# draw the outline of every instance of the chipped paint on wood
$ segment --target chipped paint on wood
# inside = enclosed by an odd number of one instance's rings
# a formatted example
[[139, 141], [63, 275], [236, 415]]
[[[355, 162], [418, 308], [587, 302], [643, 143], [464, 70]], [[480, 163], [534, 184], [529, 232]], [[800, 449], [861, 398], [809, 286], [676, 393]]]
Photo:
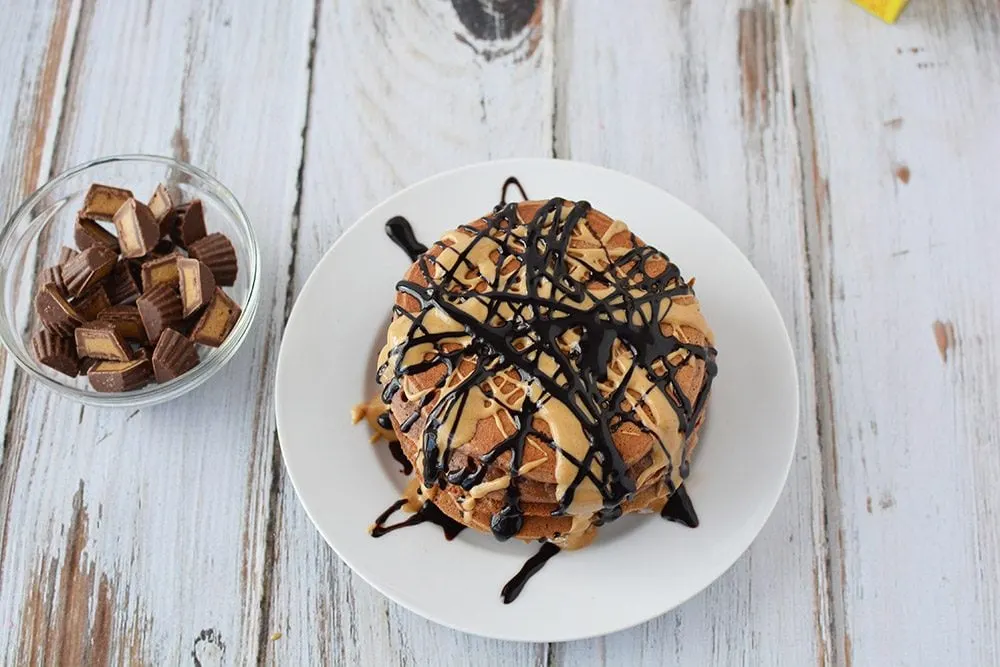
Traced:
[[144, 629], [149, 621], [138, 602], [125, 599], [119, 594], [120, 574], [103, 571], [93, 559], [89, 552], [91, 520], [85, 500], [85, 487], [82, 480], [67, 512], [68, 521], [61, 526], [60, 537], [63, 541], [62, 553], [57, 556], [41, 553], [27, 583], [19, 620], [20, 632], [16, 648], [17, 664], [36, 665], [102, 665], [125, 662], [125, 647], [114, 647], [114, 633], [124, 631], [133, 635], [133, 645], [127, 648], [131, 656], [143, 656]]
[[909, 184], [911, 176], [911, 169], [906, 165], [897, 165], [894, 169], [894, 174], [897, 180], [904, 185]]
[[948, 354], [955, 344], [955, 329], [953, 323], [949, 321], [934, 320], [933, 329], [935, 343], [943, 363], [947, 363], [948, 359]]
[[38, 92], [32, 104], [32, 123], [29, 137], [29, 146], [22, 172], [22, 192], [29, 193], [42, 183], [42, 165], [46, 158], [44, 151], [51, 124], [59, 119], [52, 114], [64, 84], [58, 78], [71, 18], [71, 0], [60, 0], [56, 6], [54, 19], [49, 34], [49, 41], [46, 47], [44, 63], [38, 79]]
[[742, 86], [741, 97], [741, 113], [748, 123], [754, 124], [766, 120], [769, 114], [768, 110], [777, 80], [777, 39], [774, 10], [768, 5], [762, 4], [738, 11], [738, 42], [737, 49]]
[[[819, 162], [830, 187], [824, 217], [807, 207], [806, 228], [823, 230], [810, 238], [810, 271], [815, 277], [817, 362], [828, 364], [823, 383], [833, 400], [821, 425], [834, 430], [823, 450], [836, 452], [827, 464], [824, 487], [831, 533], [831, 566], [847, 573], [842, 581], [832, 580], [837, 663], [877, 664], [917, 654], [921, 661], [954, 664], [993, 664], [1000, 660], [999, 581], [982, 575], [1000, 561], [995, 517], [1000, 513], [1000, 495], [993, 480], [1000, 472], [1000, 405], [984, 396], [996, 396], [997, 364], [989, 363], [1000, 340], [1000, 295], [986, 286], [1000, 254], [1000, 237], [993, 222], [1000, 207], [1000, 191], [986, 184], [1000, 150], [998, 126], [1000, 41], [979, 40], [983, 26], [1000, 22], [1000, 7], [994, 3], [913, 3], [900, 26], [887, 28], [832, 3], [800, 3], [793, 32], [802, 35]], [[943, 303], [961, 329], [959, 346], [939, 313]], [[903, 622], [883, 625], [884, 609], [903, 609]], [[947, 611], [957, 606], [966, 611], [961, 621]], [[918, 67], [947, 59], [948, 66]], [[935, 526], [933, 539], [927, 538], [928, 521]], [[868, 427], [876, 419], [879, 433]]]

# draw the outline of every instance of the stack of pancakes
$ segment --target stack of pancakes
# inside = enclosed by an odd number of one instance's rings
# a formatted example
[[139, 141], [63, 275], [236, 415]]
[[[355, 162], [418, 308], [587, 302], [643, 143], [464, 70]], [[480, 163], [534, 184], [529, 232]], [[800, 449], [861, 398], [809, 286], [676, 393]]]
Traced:
[[[606, 376], [599, 385], [601, 397], [619, 396], [619, 404], [608, 419], [611, 443], [634, 490], [610, 503], [599, 487], [599, 464], [591, 463], [591, 475], [574, 485], [566, 483], [578, 472], [582, 452], [593, 446], [593, 438], [583, 442], [581, 425], [565, 423], [576, 411], [566, 409], [539, 379], [564, 385], [574, 382], [573, 374], [539, 361], [535, 375], [501, 358], [492, 362], [483, 374], [477, 359], [475, 333], [440, 311], [426, 316], [436, 306], [421, 298], [421, 288], [437, 288], [446, 292], [490, 295], [500, 290], [524, 297], [526, 227], [553, 202], [529, 201], [511, 205], [505, 225], [491, 215], [447, 233], [407, 270], [396, 296], [393, 323], [379, 361], [379, 380], [385, 388], [396, 382], [396, 390], [385, 392], [393, 430], [418, 479], [421, 498], [435, 503], [450, 518], [487, 533], [495, 516], [512, 500], [507, 488], [515, 483], [522, 523], [516, 537], [523, 540], [544, 539], [569, 548], [584, 546], [593, 538], [597, 526], [626, 512], [658, 511], [683, 481], [701, 427], [714, 356], [711, 331], [704, 321], [692, 289], [678, 277], [668, 285], [677, 293], [644, 314], [658, 317], [653, 325], [668, 342], [678, 341], [674, 350], [648, 368], [632, 368], [640, 355], [620, 338], [611, 343]], [[589, 207], [569, 236], [564, 253], [556, 256], [587, 291], [585, 298], [572, 300], [575, 307], [592, 307], [606, 296], [608, 282], [601, 274], [629, 282], [628, 297], [641, 300], [649, 290], [666, 291], [648, 280], [675, 269], [661, 252], [645, 253], [638, 278], [632, 251], [645, 245], [621, 223]], [[531, 422], [517, 471], [511, 471], [512, 452], [490, 457], [490, 453], [522, 428], [523, 406], [530, 400], [540, 408], [528, 416]], [[442, 472], [434, 479], [424, 479], [425, 432], [429, 427], [436, 430]], [[568, 331], [557, 339], [562, 359], [571, 359], [585, 331]], [[543, 224], [559, 224], [574, 208], [573, 202], [559, 202]], [[469, 489], [447, 478], [482, 470], [486, 473]], [[529, 330], [537, 309], [503, 313], [508, 318], [523, 318]], [[492, 320], [497, 312], [465, 305], [462, 310]], [[533, 350], [531, 333], [512, 349]], [[652, 381], [657, 373], [668, 373], [672, 379], [666, 385]], [[470, 390], [466, 379], [479, 370], [478, 384]], [[433, 339], [433, 344], [413, 344], [417, 335]], [[560, 291], [540, 288], [557, 300]], [[451, 410], [441, 411], [441, 401], [452, 402]]]

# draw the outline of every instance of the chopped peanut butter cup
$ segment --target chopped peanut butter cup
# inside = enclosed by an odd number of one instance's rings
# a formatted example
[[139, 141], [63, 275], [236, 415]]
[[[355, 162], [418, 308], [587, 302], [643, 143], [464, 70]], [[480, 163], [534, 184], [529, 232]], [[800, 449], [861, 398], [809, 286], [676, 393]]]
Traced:
[[230, 240], [224, 235], [220, 233], [213, 233], [191, 244], [188, 248], [189, 257], [202, 261], [213, 272], [217, 286], [232, 286], [235, 282], [238, 270], [238, 264], [235, 250]]

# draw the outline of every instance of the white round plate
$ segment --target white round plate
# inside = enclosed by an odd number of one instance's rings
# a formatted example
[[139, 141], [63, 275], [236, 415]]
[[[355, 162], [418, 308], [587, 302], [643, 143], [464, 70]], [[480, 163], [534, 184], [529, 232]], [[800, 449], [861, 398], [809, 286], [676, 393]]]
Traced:
[[[422, 616], [462, 631], [502, 639], [529, 641], [564, 641], [610, 633], [663, 614], [708, 586], [734, 563], [760, 531], [779, 497], [792, 459], [798, 416], [797, 376], [790, 342], [776, 305], [759, 275], [732, 242], [700, 214], [656, 187], [623, 174], [585, 164], [543, 159], [519, 159], [479, 164], [435, 176], [398, 193], [364, 215], [325, 255], [303, 288], [290, 317], [280, 350], [276, 383], [276, 419], [284, 461], [301, 502], [324, 538], [353, 570], [385, 595]], [[719, 373], [709, 402], [707, 422], [686, 484], [702, 524], [695, 530], [652, 516], [627, 516], [601, 529], [597, 540], [586, 549], [558, 554], [530, 581], [514, 604], [501, 603], [500, 589], [538, 549], [538, 544], [502, 543], [468, 529], [449, 543], [435, 524], [424, 524], [372, 539], [367, 528], [400, 494], [406, 482], [384, 444], [371, 446], [367, 424], [351, 425], [350, 408], [374, 395], [375, 356], [384, 341], [395, 285], [411, 262], [384, 234], [383, 224], [395, 214], [409, 218], [419, 239], [428, 246], [446, 231], [488, 213], [499, 199], [502, 182], [514, 174], [532, 198], [584, 199], [612, 217], [624, 220], [638, 236], [666, 253], [696, 285], [705, 316], [716, 334]]]

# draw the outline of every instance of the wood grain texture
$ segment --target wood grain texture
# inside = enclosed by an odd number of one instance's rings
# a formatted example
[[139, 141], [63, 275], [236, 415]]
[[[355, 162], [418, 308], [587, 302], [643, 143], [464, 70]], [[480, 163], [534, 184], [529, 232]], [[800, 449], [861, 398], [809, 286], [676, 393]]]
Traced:
[[[681, 3], [610, 3], [562, 2], [557, 33], [559, 156], [604, 164], [638, 176], [660, 186], [702, 211], [746, 252], [771, 289], [791, 333], [800, 371], [802, 408], [799, 441], [790, 477], [776, 509], [760, 536], [733, 568], [704, 592], [672, 612], [639, 627], [604, 638], [555, 646], [553, 665], [823, 664], [829, 661], [821, 476], [812, 379], [812, 337], [806, 280], [799, 165], [789, 84], [792, 54], [785, 2]], [[724, 350], [720, 351], [720, 381], [724, 381]], [[591, 82], [602, 82], [599, 95]]]
[[[48, 177], [52, 152], [51, 147], [58, 130], [68, 73], [69, 53], [73, 45], [80, 3], [63, 2], [54, 3], [43, 0], [36, 3], [18, 3], [7, 14], [9, 24], [26, 27], [0, 41], [0, 79], [3, 83], [5, 94], [0, 102], [0, 126], [7, 130], [0, 134], [0, 171], [4, 176], [0, 189], [0, 200], [4, 206], [2, 213], [6, 220], [18, 203]], [[14, 385], [14, 363], [8, 361], [7, 350], [0, 345], [0, 414], [5, 419], [9, 411]]]
[[[469, 13], [480, 9], [504, 10], [503, 3], [486, 3], [470, 9], [467, 3], [426, 0], [410, 3], [357, 1], [320, 6], [300, 217], [297, 221], [297, 252], [291, 269], [298, 290], [327, 247], [363, 212], [400, 188], [437, 172], [481, 160], [519, 155], [549, 155], [551, 150], [552, 87], [551, 6], [534, 6], [526, 21], [521, 13], [511, 19], [494, 17], [498, 39], [484, 28], [468, 29]], [[547, 646], [490, 641], [455, 632], [420, 617], [387, 600], [350, 571], [327, 546], [302, 509], [286, 476], [282, 473], [275, 525], [274, 573], [271, 581], [269, 630], [282, 636], [266, 645], [265, 664], [467, 665], [470, 659], [482, 665], [540, 665], [545, 663]]]
[[997, 400], [1000, 377], [1000, 294], [992, 284], [1000, 243], [995, 223], [1000, 197], [993, 174], [1000, 149], [1000, 5], [970, 1], [953, 3], [913, 3], [891, 31], [845, 4], [798, 3], [793, 23], [808, 67], [796, 92], [803, 161], [810, 176], [803, 184], [817, 331], [817, 390], [820, 398], [831, 560], [831, 605], [835, 609], [834, 648], [838, 664], [1000, 664], [1000, 535], [997, 518], [1000, 514], [1000, 405]]
[[[232, 188], [255, 222], [263, 249], [264, 285], [256, 332], [238, 358], [207, 386], [167, 406], [124, 412], [80, 408], [28, 382], [0, 352], [0, 516], [0, 664], [198, 664], [671, 665], [676, 664], [883, 665], [1000, 663], [1000, 496], [1000, 293], [991, 284], [1000, 243], [995, 165], [1000, 143], [1000, 6], [987, 0], [913, 3], [896, 26], [888, 27], [844, 0], [816, 3], [769, 0], [645, 3], [634, 0], [334, 0], [313, 2], [18, 0], [0, 20], [0, 202], [4, 215], [51, 173], [100, 154], [141, 151], [171, 154], [206, 168]], [[552, 154], [614, 167], [658, 184], [709, 216], [748, 254], [772, 290], [791, 333], [800, 372], [802, 412], [798, 451], [785, 492], [761, 536], [733, 568], [702, 594], [660, 619], [604, 638], [565, 644], [518, 644], [479, 639], [437, 626], [384, 599], [340, 562], [311, 525], [282, 468], [271, 408], [273, 375], [280, 332], [294, 296], [324, 251], [360, 214], [399, 188], [439, 171], [481, 159]]]
[[[7, 664], [237, 664], [255, 660], [259, 641], [265, 535], [272, 462], [271, 374], [286, 294], [282, 271], [291, 253], [289, 218], [296, 198], [295, 182], [302, 151], [311, 11], [272, 2], [237, 8], [238, 3], [159, 2], [97, 5], [83, 2], [68, 63], [68, 86], [57, 138], [52, 141], [49, 157], [33, 158], [36, 139], [23, 140], [6, 156], [17, 164], [52, 162], [56, 171], [93, 156], [121, 152], [175, 153], [213, 172], [233, 189], [257, 224], [264, 258], [261, 324], [241, 354], [208, 385], [170, 404], [138, 411], [97, 410], [72, 404], [31, 383], [15, 380], [0, 480], [0, 512], [5, 517], [0, 572], [0, 662]], [[32, 95], [25, 93], [20, 103], [32, 104]], [[283, 90], [283, 95], [261, 95], [268, 90]]]

